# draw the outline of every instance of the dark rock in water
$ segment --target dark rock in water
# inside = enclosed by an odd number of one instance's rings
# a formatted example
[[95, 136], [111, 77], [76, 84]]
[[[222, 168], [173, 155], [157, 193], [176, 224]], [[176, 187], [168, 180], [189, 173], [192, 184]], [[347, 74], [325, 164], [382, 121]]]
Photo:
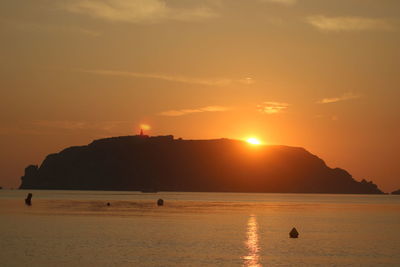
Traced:
[[164, 204], [164, 200], [162, 199], [158, 199], [157, 204], [159, 206], [163, 206]]
[[299, 234], [296, 228], [294, 227], [290, 232], [289, 234], [290, 238], [298, 238]]
[[[27, 189], [29, 188], [34, 189], [35, 187], [38, 188], [41, 186], [37, 186], [41, 184], [39, 174], [39, 169], [38, 165], [30, 165], [25, 168], [25, 175], [21, 178], [22, 180], [22, 184], [26, 183], [26, 187], [25, 185], [23, 188], [21, 184], [20, 189]], [[24, 181], [24, 177], [28, 177], [25, 179]]]
[[390, 194], [395, 195], [400, 195], [400, 188], [399, 190], [394, 191]]
[[34, 194], [30, 193], [26, 196], [28, 197], [25, 199], [25, 204], [30, 206], [32, 204], [31, 201], [33, 195]]
[[323, 160], [302, 148], [285, 146], [260, 146], [255, 149], [243, 141], [226, 139], [206, 140], [189, 140], [175, 139], [171, 136], [160, 136], [156, 137], [142, 136], [124, 136], [97, 140], [88, 145], [68, 148], [58, 153], [48, 155], [40, 166], [34, 165], [28, 166], [22, 179], [21, 189], [121, 190], [144, 191], [150, 189], [160, 191], [225, 192], [303, 193], [383, 194], [374, 183], [365, 180], [357, 181], [346, 171], [342, 169], [328, 167]]

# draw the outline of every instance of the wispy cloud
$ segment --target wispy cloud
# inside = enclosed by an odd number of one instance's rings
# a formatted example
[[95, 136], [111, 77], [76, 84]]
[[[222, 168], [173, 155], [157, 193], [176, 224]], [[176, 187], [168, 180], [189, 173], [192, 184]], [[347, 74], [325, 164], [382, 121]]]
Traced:
[[276, 114], [281, 113], [287, 110], [290, 105], [291, 104], [279, 102], [272, 102], [266, 101], [268, 102], [263, 102], [263, 103], [257, 106], [257, 110], [262, 113], [269, 114]]
[[159, 113], [158, 115], [163, 116], [181, 116], [195, 113], [210, 112], [220, 112], [229, 110], [229, 108], [228, 107], [220, 106], [207, 106], [205, 107], [193, 109], [188, 109], [172, 110], [164, 111]]
[[90, 121], [81, 121], [59, 120], [38, 120], [30, 123], [32, 126], [37, 127], [41, 129], [48, 129], [71, 130], [92, 130], [111, 131], [122, 128], [130, 127], [133, 123], [129, 121], [100, 121], [96, 122]]
[[291, 6], [297, 3], [297, 0], [258, 0], [262, 2], [267, 2], [272, 3], [279, 4], [287, 6]]
[[40, 23], [29, 21], [25, 21], [9, 20], [1, 19], [0, 22], [5, 26], [11, 29], [14, 29], [20, 31], [39, 32], [43, 32], [60, 33], [58, 32], [67, 33], [71, 33], [87, 35], [91, 37], [96, 37], [101, 35], [101, 33], [97, 31], [82, 27], [70, 25], [62, 25], [50, 24]]
[[236, 81], [243, 84], [248, 84], [248, 85], [256, 83], [255, 82], [255, 81], [254, 79], [250, 77], [245, 77], [247, 78], [240, 79]]
[[106, 135], [121, 134], [130, 134], [132, 130], [132, 126], [136, 124], [130, 121], [87, 121], [65, 120], [35, 120], [37, 121], [26, 122], [10, 126], [0, 126], [0, 135], [42, 135], [65, 134], [71, 134], [83, 132], [87, 132]]
[[320, 119], [328, 119], [334, 121], [338, 121], [339, 119], [340, 118], [336, 115], [326, 115], [318, 114], [320, 115], [316, 115], [315, 118]]
[[32, 125], [44, 128], [55, 128], [67, 130], [76, 129], [81, 129], [89, 127], [87, 122], [79, 121], [55, 121], [41, 120], [37, 120], [39, 121], [34, 121], [31, 123]]
[[5, 135], [3, 136], [14, 135], [12, 136], [19, 135], [42, 135], [44, 134], [43, 131], [36, 129], [26, 128], [18, 126], [0, 126], [0, 136]]
[[249, 77], [242, 79], [237, 80], [221, 78], [217, 79], [209, 79], [195, 78], [183, 76], [151, 73], [145, 73], [124, 71], [104, 70], [90, 70], [78, 69], [77, 71], [81, 72], [94, 74], [99, 75], [118, 76], [140, 78], [157, 79], [172, 82], [176, 82], [183, 83], [204, 85], [211, 86], [225, 86], [230, 84], [234, 82], [245, 84], [252, 84], [256, 81]]
[[381, 30], [388, 31], [395, 30], [395, 26], [390, 20], [382, 18], [353, 17], [329, 17], [321, 15], [313, 16], [307, 17], [307, 22], [316, 28], [323, 31], [339, 32], [348, 31], [358, 31], [377, 30]]
[[179, 8], [170, 6], [163, 0], [72, 0], [67, 2], [61, 7], [70, 12], [80, 14], [87, 15], [92, 17], [109, 21], [139, 23], [155, 23], [167, 20], [184, 21], [193, 21], [213, 18], [219, 16], [216, 12], [210, 8], [204, 6], [185, 8]]
[[323, 104], [334, 103], [338, 102], [343, 101], [354, 99], [361, 98], [361, 95], [359, 94], [357, 94], [350, 92], [337, 97], [325, 98], [322, 99], [316, 102], [319, 104]]

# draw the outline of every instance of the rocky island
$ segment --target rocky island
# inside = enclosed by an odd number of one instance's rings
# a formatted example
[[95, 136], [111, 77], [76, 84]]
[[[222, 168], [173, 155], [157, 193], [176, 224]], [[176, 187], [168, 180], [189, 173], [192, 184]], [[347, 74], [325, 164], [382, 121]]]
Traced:
[[227, 139], [203, 140], [192, 140], [174, 139], [172, 135], [151, 137], [143, 135], [108, 138], [97, 140], [85, 146], [70, 147], [58, 153], [48, 155], [40, 166], [34, 165], [27, 166], [20, 189], [60, 189], [83, 190], [120, 190], [153, 191], [244, 192], [305, 193], [383, 194], [383, 192], [373, 183], [365, 180], [357, 181], [345, 170], [338, 168], [330, 168], [321, 159], [301, 147], [278, 146], [251, 146], [243, 141]]
[[399, 190], [394, 191], [390, 194], [395, 195], [400, 195], [400, 188]]

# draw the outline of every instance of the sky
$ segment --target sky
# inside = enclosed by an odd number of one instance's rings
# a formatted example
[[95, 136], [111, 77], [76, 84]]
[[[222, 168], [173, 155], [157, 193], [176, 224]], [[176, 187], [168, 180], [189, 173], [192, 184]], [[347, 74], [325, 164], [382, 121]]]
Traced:
[[137, 134], [141, 123], [152, 126], [146, 132], [151, 135], [172, 135], [186, 139], [234, 138], [244, 139], [254, 135], [268, 145], [300, 146], [323, 159], [331, 167], [340, 167], [350, 172], [356, 180], [372, 180], [386, 193], [400, 188], [400, 106], [400, 1], [395, 0], [103, 0], [2, 0], [0, 6], [0, 187], [17, 188], [26, 165], [41, 164], [46, 155], [58, 152], [69, 146], [89, 144], [92, 140], [106, 137]]

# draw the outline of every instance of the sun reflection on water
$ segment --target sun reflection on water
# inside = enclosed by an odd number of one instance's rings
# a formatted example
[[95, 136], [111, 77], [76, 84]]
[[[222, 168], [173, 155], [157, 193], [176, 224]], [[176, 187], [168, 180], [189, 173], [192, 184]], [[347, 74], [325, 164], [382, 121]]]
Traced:
[[247, 255], [242, 257], [244, 261], [244, 266], [251, 267], [258, 267], [262, 265], [259, 262], [260, 257], [259, 254], [260, 249], [259, 245], [258, 228], [257, 219], [255, 215], [250, 215], [247, 225], [247, 238], [245, 242], [246, 246], [248, 250], [248, 254]]

